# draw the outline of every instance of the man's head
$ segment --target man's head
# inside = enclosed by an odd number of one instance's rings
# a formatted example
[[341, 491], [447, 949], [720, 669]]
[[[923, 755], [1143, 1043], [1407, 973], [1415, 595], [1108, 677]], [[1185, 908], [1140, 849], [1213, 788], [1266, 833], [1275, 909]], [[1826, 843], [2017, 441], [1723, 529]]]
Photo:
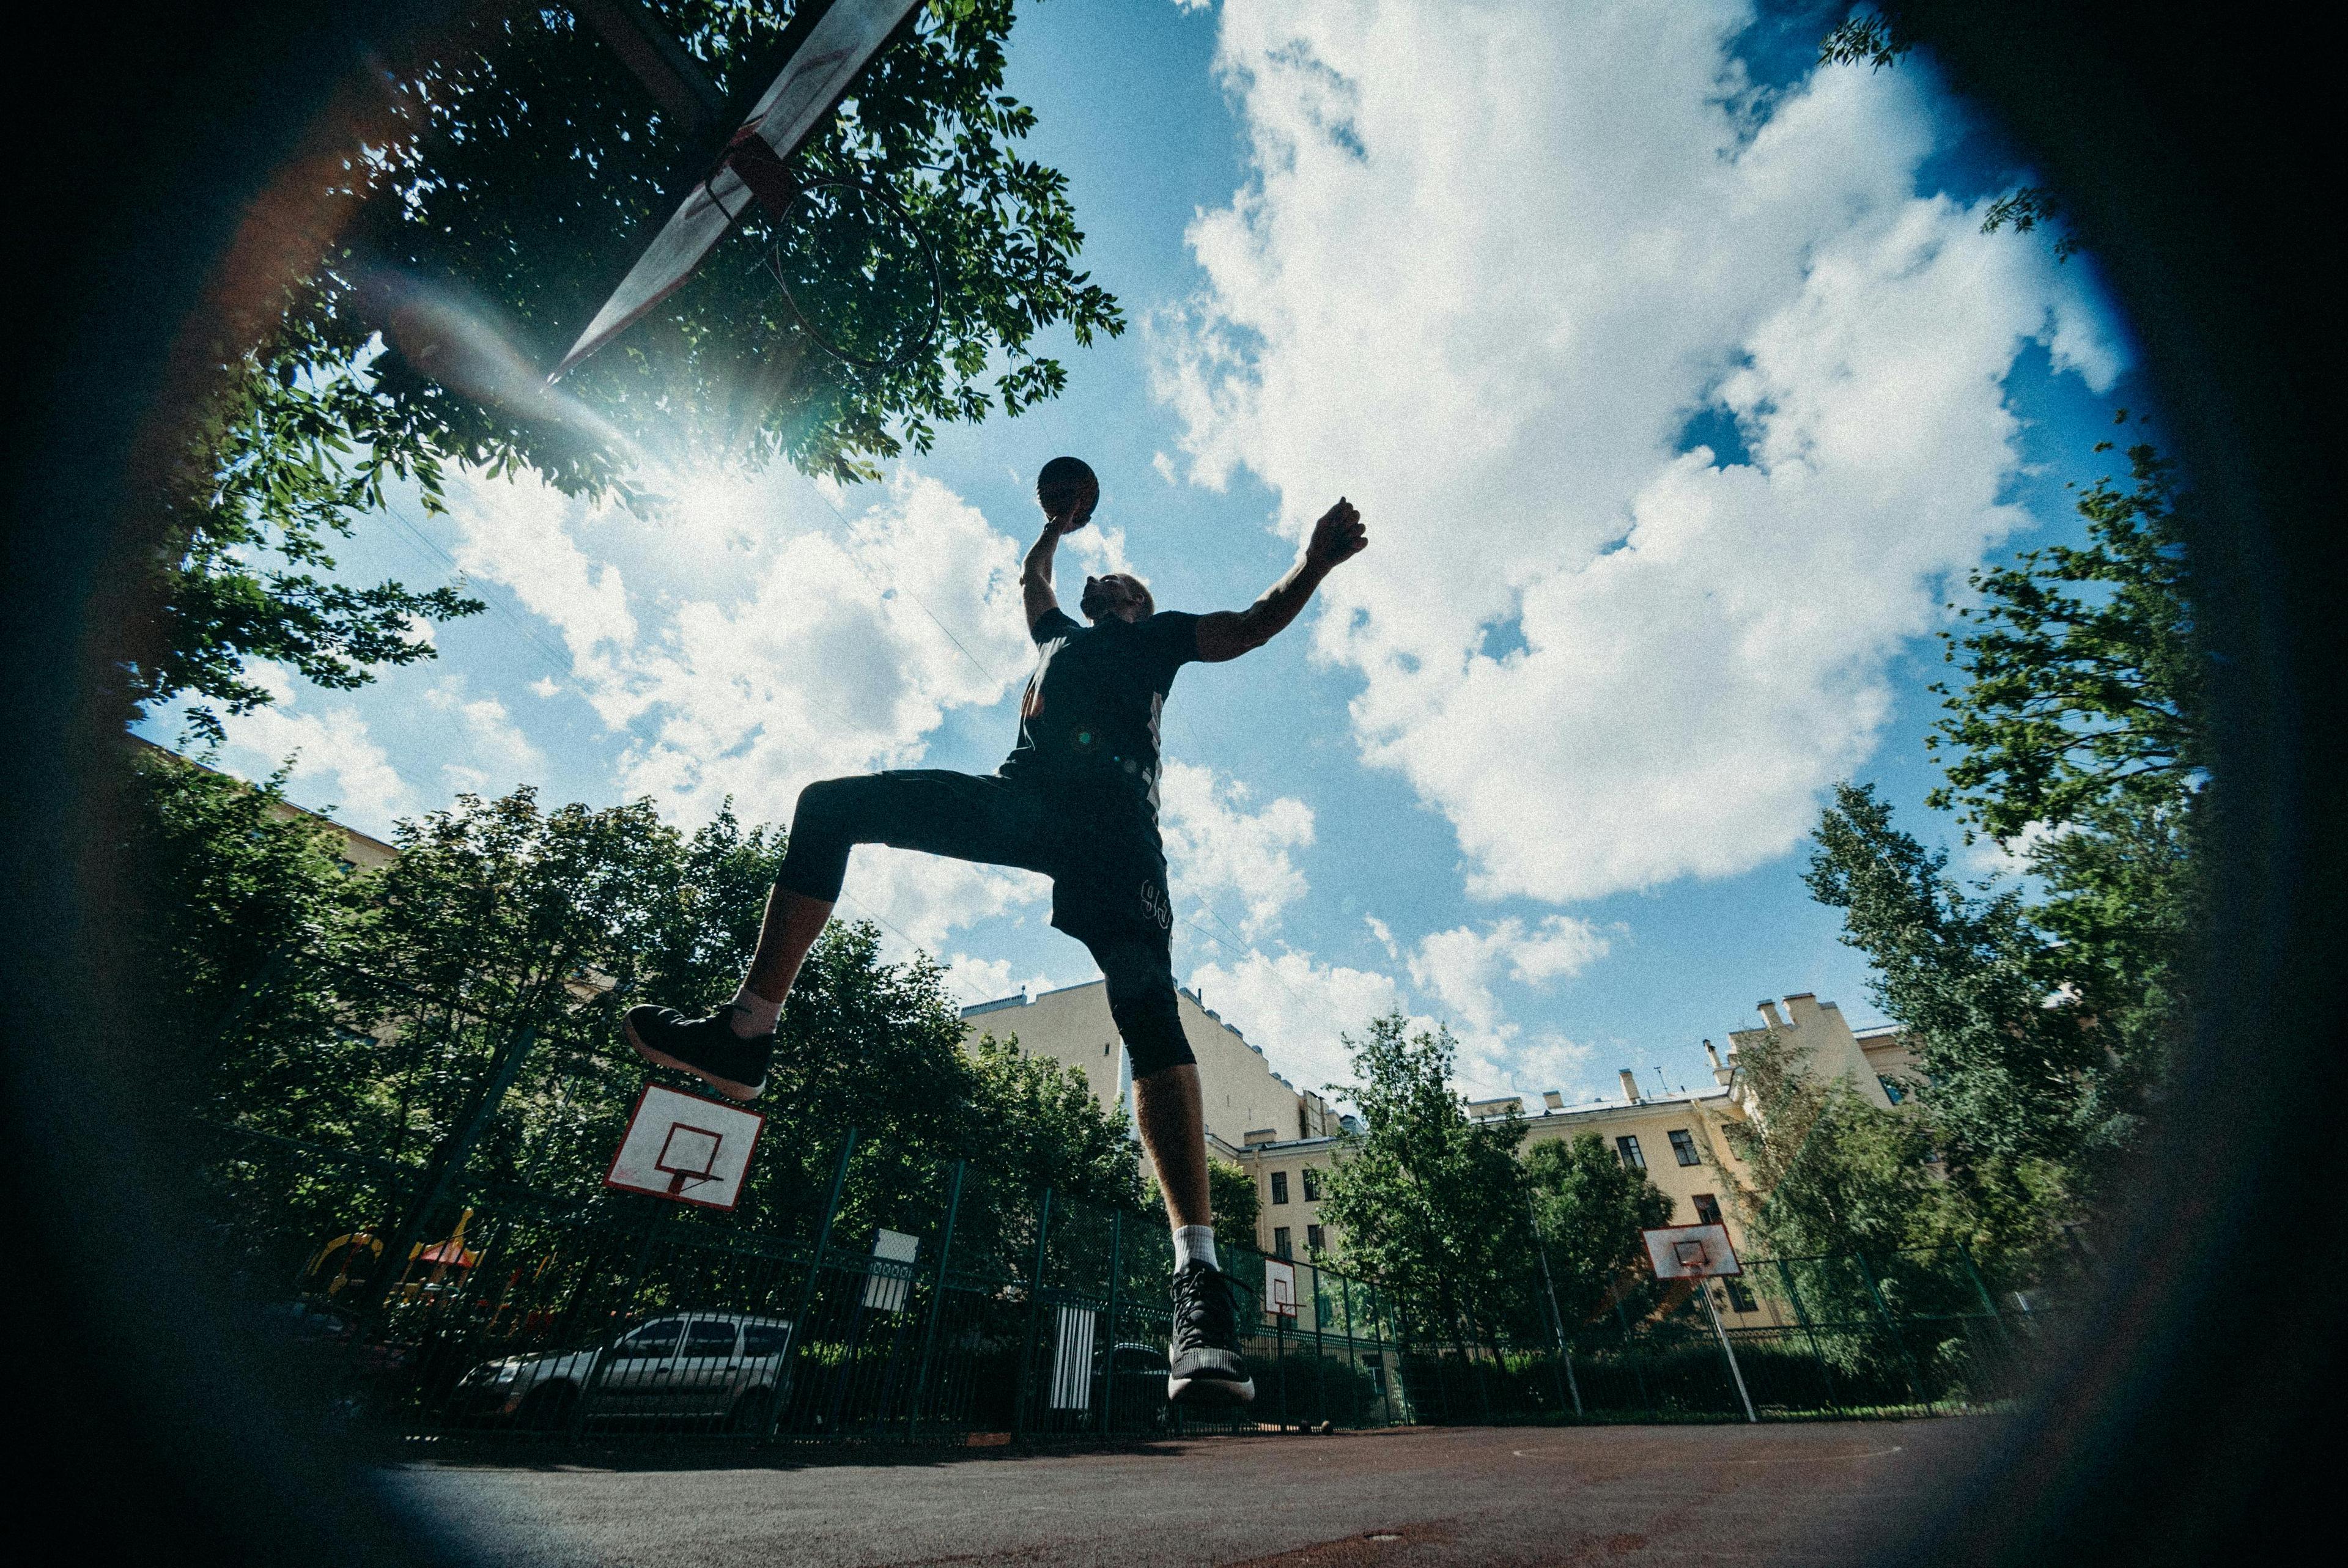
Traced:
[[1133, 623], [1154, 613], [1154, 601], [1148, 589], [1136, 578], [1125, 573], [1110, 573], [1097, 577], [1086, 577], [1080, 600], [1080, 610], [1087, 620], [1097, 622], [1111, 616]]
[[1099, 487], [1097, 477], [1087, 464], [1078, 458], [1065, 456], [1053, 458], [1043, 466], [1036, 482], [1037, 500], [1047, 517], [1069, 530], [1085, 526], [1099, 499]]

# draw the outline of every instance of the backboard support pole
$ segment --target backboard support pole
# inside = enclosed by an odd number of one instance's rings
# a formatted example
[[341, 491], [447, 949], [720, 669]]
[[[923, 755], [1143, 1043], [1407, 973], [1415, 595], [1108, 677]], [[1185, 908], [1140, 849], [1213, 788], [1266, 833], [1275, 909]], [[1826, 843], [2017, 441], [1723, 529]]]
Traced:
[[1694, 1281], [1698, 1293], [1702, 1297], [1725, 1358], [1749, 1423], [1757, 1424], [1757, 1418], [1732, 1345], [1726, 1334], [1709, 1289], [1710, 1279], [1699, 1277]]

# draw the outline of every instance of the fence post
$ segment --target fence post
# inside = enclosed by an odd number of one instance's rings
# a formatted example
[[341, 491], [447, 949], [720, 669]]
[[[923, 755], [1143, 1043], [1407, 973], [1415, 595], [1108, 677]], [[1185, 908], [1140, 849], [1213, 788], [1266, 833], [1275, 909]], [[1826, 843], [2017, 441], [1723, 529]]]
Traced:
[[917, 1436], [933, 1356], [935, 1342], [948, 1292], [948, 1273], [959, 1207], [967, 1167], [965, 1162], [958, 1160], [954, 1163], [946, 1214], [942, 1226], [932, 1305], [909, 1414], [908, 1440]]
[[1035, 1265], [1029, 1283], [1028, 1312], [1020, 1365], [1019, 1383], [1014, 1411], [1014, 1436], [1025, 1431], [1026, 1415], [1032, 1395], [1032, 1369], [1046, 1257], [1053, 1194], [1049, 1186], [1043, 1193], [1039, 1216]]
[[1395, 1357], [1394, 1366], [1389, 1367], [1384, 1325], [1385, 1318], [1383, 1292], [1374, 1284], [1366, 1284], [1371, 1295], [1371, 1319], [1375, 1349], [1379, 1369], [1378, 1378], [1382, 1391], [1382, 1400], [1387, 1426], [1395, 1425], [1395, 1387], [1400, 1378], [1400, 1357]]
[[1785, 1259], [1773, 1260], [1812, 1349], [1825, 1382], [1828, 1405], [1838, 1417], [1842, 1412], [1835, 1389], [1831, 1365], [1824, 1356], [1815, 1328], [1810, 1322]]
[[1929, 1412], [1934, 1409], [1934, 1403], [1926, 1393], [1918, 1369], [1883, 1296], [1875, 1276], [1863, 1254], [1851, 1255], [1858, 1264], [1875, 1306], [1884, 1323], [1900, 1357], [1914, 1395]]
[[454, 1132], [437, 1150], [418, 1186], [418, 1196], [403, 1217], [380, 1266], [381, 1285], [368, 1293], [370, 1297], [347, 1339], [337, 1380], [346, 1380], [359, 1347], [380, 1318], [386, 1304], [407, 1280], [410, 1253], [420, 1240], [420, 1233], [465, 1166], [481, 1133], [514, 1082], [536, 1034], [535, 1026], [525, 1026], [512, 1035]]
[[1304, 1263], [1313, 1272], [1313, 1416], [1329, 1421], [1329, 1350], [1322, 1338], [1322, 1321], [1330, 1312], [1322, 1297], [1322, 1280], [1320, 1276], [1320, 1263]]
[[760, 1443], [770, 1442], [779, 1426], [788, 1386], [793, 1382], [804, 1343], [806, 1324], [819, 1281], [850, 1161], [859, 1135], [852, 1126], [846, 1131], [795, 1313], [790, 1323], [785, 1355], [769, 1394], [769, 1407], [759, 1435]]
[[1612, 1302], [1622, 1337], [1625, 1352], [1631, 1363], [1643, 1408], [1651, 1415], [1656, 1414], [1655, 1408], [1643, 1370], [1643, 1353], [1633, 1340], [1630, 1326], [1618, 1291]]
[[[621, 1323], [626, 1322], [626, 1313], [636, 1298], [656, 1242], [675, 1207], [664, 1199], [647, 1195], [642, 1200], [652, 1207], [623, 1301]], [[618, 1335], [616, 1328], [608, 1332], [609, 1342], [603, 1344], [573, 1406], [569, 1437], [575, 1442], [582, 1436], [593, 1398], [606, 1380]]]
[[1543, 1237], [1529, 1188], [1525, 1191], [1529, 1217], [1536, 1242], [1555, 1346], [1570, 1391], [1574, 1412], [1578, 1419], [1585, 1414], [1564, 1337], [1561, 1315], [1554, 1293], [1553, 1279]]
[[1098, 1405], [1098, 1427], [1104, 1436], [1113, 1433], [1114, 1397], [1116, 1386], [1115, 1368], [1121, 1296], [1121, 1250], [1122, 1210], [1113, 1210], [1107, 1303], [1106, 1315], [1107, 1349], [1103, 1361], [1103, 1388]]

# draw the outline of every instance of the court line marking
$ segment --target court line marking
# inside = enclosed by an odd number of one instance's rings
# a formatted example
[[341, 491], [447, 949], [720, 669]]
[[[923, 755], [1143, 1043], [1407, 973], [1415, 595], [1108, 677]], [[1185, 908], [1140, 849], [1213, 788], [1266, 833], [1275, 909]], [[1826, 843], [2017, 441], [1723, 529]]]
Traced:
[[[1894, 1445], [1888, 1448], [1854, 1453], [1779, 1456], [1716, 1461], [1722, 1463], [1752, 1465], [1798, 1462], [1825, 1462], [1832, 1460], [1857, 1460], [1884, 1456], [1904, 1451], [1905, 1445]], [[1569, 1450], [1553, 1449], [1511, 1450], [1513, 1457], [1527, 1458], [1562, 1453]]]

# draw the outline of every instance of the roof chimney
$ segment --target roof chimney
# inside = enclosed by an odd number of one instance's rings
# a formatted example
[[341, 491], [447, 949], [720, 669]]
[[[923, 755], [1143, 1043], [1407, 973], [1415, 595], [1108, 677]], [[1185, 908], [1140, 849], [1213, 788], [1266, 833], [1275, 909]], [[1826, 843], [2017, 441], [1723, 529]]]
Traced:
[[1543, 1091], [1542, 1100], [1546, 1111], [1560, 1111], [1565, 1107], [1560, 1091]]
[[1621, 1082], [1627, 1102], [1637, 1102], [1642, 1099], [1633, 1071], [1629, 1069], [1618, 1070]]
[[1723, 1064], [1714, 1044], [1706, 1038], [1702, 1043], [1711, 1069], [1716, 1072], [1722, 1069]]
[[1767, 1029], [1783, 1030], [1787, 1026], [1786, 1020], [1779, 1013], [1776, 1002], [1773, 999], [1764, 999], [1756, 1005], [1765, 1018]]

